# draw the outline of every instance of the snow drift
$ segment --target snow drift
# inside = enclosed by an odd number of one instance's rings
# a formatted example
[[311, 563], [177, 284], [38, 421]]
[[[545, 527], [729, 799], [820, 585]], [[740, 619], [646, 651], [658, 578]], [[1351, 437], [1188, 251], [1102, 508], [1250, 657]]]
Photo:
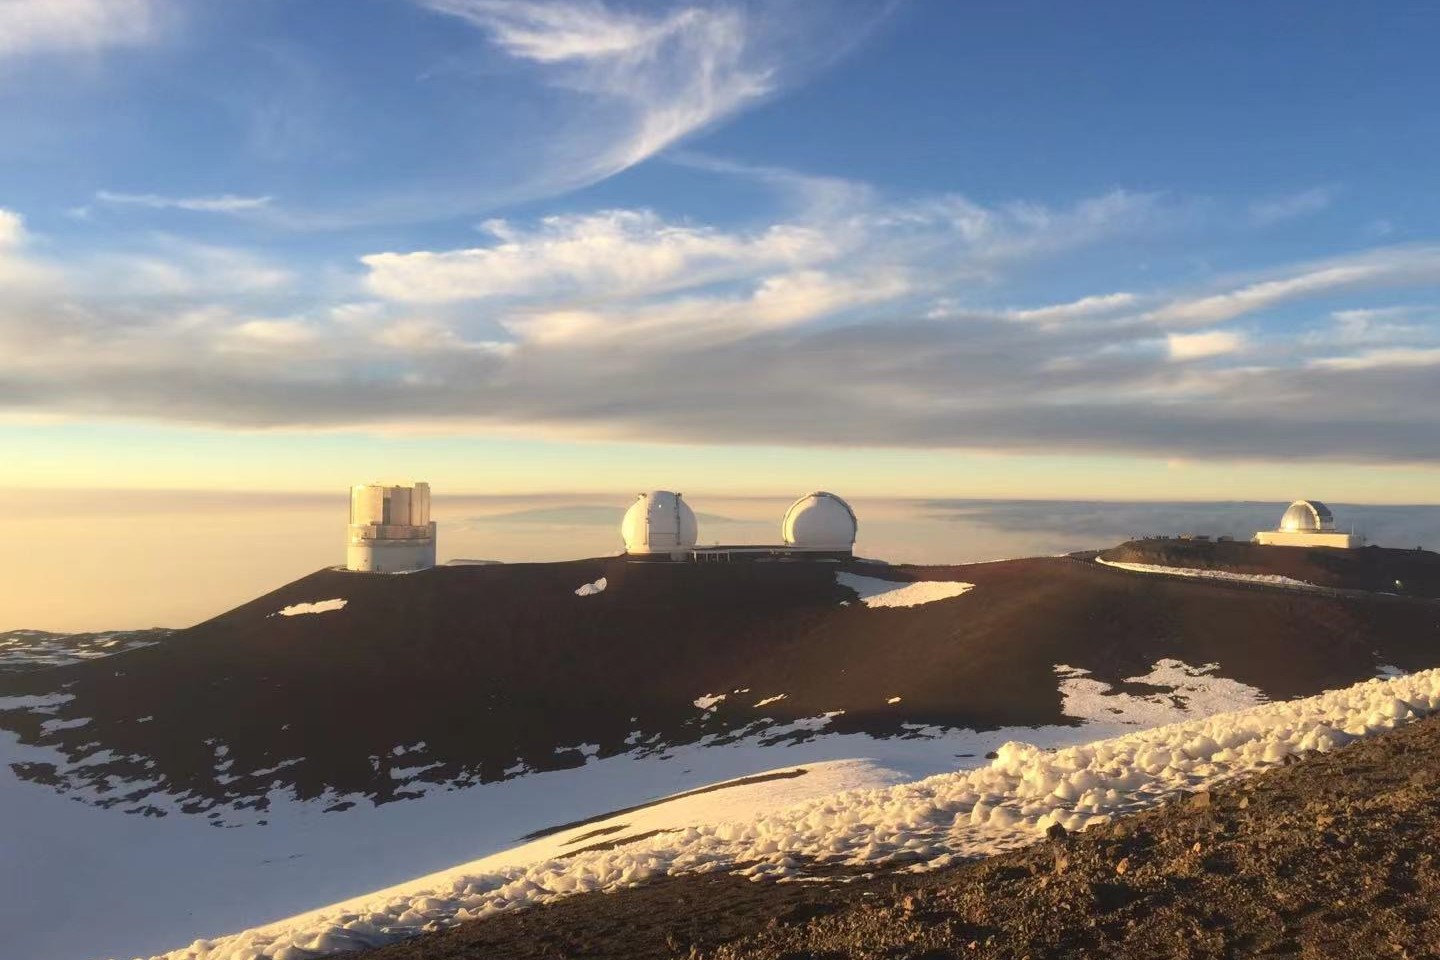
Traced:
[[439, 927], [585, 892], [619, 889], [672, 873], [732, 870], [753, 877], [792, 881], [818, 865], [881, 866], [933, 869], [967, 857], [984, 856], [1033, 842], [1055, 824], [1072, 831], [1153, 805], [1167, 798], [1281, 763], [1291, 754], [1331, 750], [1352, 740], [1381, 733], [1440, 708], [1440, 669], [1368, 683], [1299, 700], [1263, 705], [1050, 752], [1027, 743], [1007, 742], [989, 766], [881, 789], [852, 790], [805, 801], [751, 820], [704, 824], [637, 838], [632, 843], [496, 869], [483, 860], [280, 922], [213, 941], [203, 940], [166, 955], [166, 960], [293, 960], [377, 945]]

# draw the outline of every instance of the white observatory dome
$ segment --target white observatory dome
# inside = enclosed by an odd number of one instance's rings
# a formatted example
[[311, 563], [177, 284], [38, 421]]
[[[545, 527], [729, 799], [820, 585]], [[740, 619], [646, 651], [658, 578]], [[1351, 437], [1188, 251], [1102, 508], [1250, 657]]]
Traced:
[[698, 527], [694, 512], [679, 494], [668, 491], [654, 491], [640, 494], [624, 515], [622, 523], [622, 532], [627, 554], [668, 554], [694, 547], [697, 541]]
[[820, 491], [803, 496], [789, 507], [782, 522], [782, 539], [788, 546], [820, 550], [848, 551], [853, 547], [858, 529], [858, 522], [852, 509], [843, 499], [831, 493]]
[[1333, 530], [1335, 525], [1333, 515], [1327, 506], [1319, 501], [1307, 500], [1297, 500], [1288, 507], [1283, 516], [1279, 530], [1289, 532], [1301, 532]]

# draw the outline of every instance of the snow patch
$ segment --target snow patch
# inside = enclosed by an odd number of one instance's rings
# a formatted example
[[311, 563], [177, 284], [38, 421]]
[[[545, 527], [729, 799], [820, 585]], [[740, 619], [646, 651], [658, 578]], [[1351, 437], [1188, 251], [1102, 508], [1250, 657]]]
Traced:
[[901, 702], [902, 698], [898, 696], [894, 696], [886, 700], [886, 704], [896, 704]]
[[92, 722], [92, 718], [76, 718], [72, 719], [52, 719], [44, 721], [41, 725], [41, 733], [47, 735], [62, 730], [82, 727]]
[[300, 603], [287, 606], [278, 611], [278, 615], [287, 617], [299, 615], [324, 613], [343, 609], [347, 604], [349, 600], [338, 598], [308, 603]]
[[1112, 561], [1097, 557], [1096, 562], [1103, 565], [1133, 572], [1163, 574], [1224, 581], [1253, 583], [1285, 587], [1293, 589], [1318, 590], [1328, 589], [1319, 585], [1279, 575], [1249, 574], [1218, 570], [1176, 567], [1148, 564]]
[[74, 695], [56, 692], [42, 695], [17, 695], [0, 697], [0, 711], [17, 710], [25, 710], [37, 713], [46, 713], [55, 711], [66, 703], [75, 700]]
[[765, 698], [757, 702], [753, 706], [756, 708], [762, 707], [775, 702], [785, 699], [788, 695], [783, 693], [777, 695]]
[[724, 693], [718, 694], [705, 694], [693, 701], [694, 706], [706, 712], [712, 712], [717, 708], [719, 704], [725, 700], [728, 695]]
[[574, 591], [575, 595], [582, 597], [592, 596], [602, 592], [608, 587], [608, 578], [602, 577], [593, 582], [587, 583], [578, 588]]
[[1179, 660], [1166, 658], [1157, 662], [1148, 674], [1126, 678], [1122, 682], [1164, 688], [1155, 692], [1136, 694], [1113, 690], [1110, 684], [1091, 678], [1088, 670], [1061, 664], [1055, 666], [1065, 714], [1094, 723], [1107, 723], [1150, 727], [1179, 722], [1195, 717], [1248, 708], [1264, 702], [1266, 698], [1259, 689], [1215, 674], [1219, 667], [1215, 662], [1195, 668]]
[[844, 571], [836, 571], [836, 583], [855, 592], [861, 603], [870, 608], [893, 607], [910, 607], [938, 601], [961, 595], [974, 588], [974, 584], [969, 583], [942, 581], [926, 581], [903, 583], [864, 576]]

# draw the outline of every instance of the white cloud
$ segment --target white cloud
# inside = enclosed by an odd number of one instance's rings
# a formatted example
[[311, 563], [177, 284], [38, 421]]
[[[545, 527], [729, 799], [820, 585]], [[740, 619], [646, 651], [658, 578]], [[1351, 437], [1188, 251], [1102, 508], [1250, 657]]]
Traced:
[[269, 206], [272, 200], [269, 196], [250, 197], [227, 194], [207, 197], [170, 197], [153, 194], [134, 194], [100, 191], [96, 195], [96, 199], [107, 204], [138, 206], [154, 209], [174, 209], [195, 212], [224, 213], [241, 213], [255, 211]]
[[660, 11], [650, 8], [621, 10], [602, 3], [555, 0], [418, 0], [424, 7], [459, 18], [483, 30], [500, 50], [545, 72], [550, 84], [586, 96], [601, 109], [605, 142], [597, 149], [591, 131], [569, 151], [570, 169], [550, 171], [575, 186], [615, 174], [760, 100], [777, 88], [778, 63], [760, 51], [750, 18], [741, 7], [715, 4]]
[[291, 319], [256, 319], [240, 321], [226, 328], [216, 344], [222, 350], [230, 349], [242, 351], [261, 352], [288, 351], [308, 346], [317, 342], [320, 336], [314, 328], [300, 321]]
[[837, 316], [863, 306], [889, 301], [903, 296], [911, 290], [904, 277], [894, 272], [838, 277], [811, 269], [763, 278], [747, 296], [695, 297], [607, 310], [554, 310], [509, 316], [502, 321], [506, 329], [526, 343], [546, 347], [599, 347], [622, 343], [625, 350], [650, 355], [738, 340], [768, 331], [794, 327], [822, 317]]
[[598, 4], [525, 2], [521, 0], [420, 0], [433, 10], [462, 18], [490, 32], [495, 42], [513, 56], [545, 63], [573, 60], [596, 60], [629, 56], [651, 48], [674, 28], [674, 22], [688, 16], [683, 14], [666, 19], [646, 19], [640, 16], [612, 10]]
[[1237, 353], [1247, 346], [1247, 338], [1242, 334], [1230, 331], [1215, 330], [1190, 334], [1170, 333], [1167, 338], [1168, 353], [1171, 360], [1180, 362], [1214, 357]]
[[400, 356], [421, 356], [449, 351], [479, 351], [498, 354], [507, 354], [513, 351], [514, 344], [491, 340], [468, 341], [451, 325], [432, 318], [410, 317], [381, 324], [371, 335], [372, 342], [395, 352]]
[[107, 47], [143, 44], [154, 36], [159, 26], [161, 4], [155, 0], [0, 0], [0, 59], [38, 53], [95, 50]]
[[1131, 307], [1138, 301], [1134, 294], [1122, 292], [1108, 294], [1087, 296], [1074, 301], [1035, 308], [1015, 309], [1006, 312], [1004, 316], [1014, 320], [1041, 323], [1050, 323], [1108, 315]]
[[1337, 191], [1334, 187], [1317, 187], [1285, 196], [1272, 198], [1251, 204], [1249, 211], [1249, 220], [1257, 226], [1267, 226], [1319, 212], [1329, 207], [1333, 201]]
[[1196, 298], [1178, 299], [1150, 313], [1150, 318], [1160, 323], [1205, 324], [1221, 322], [1286, 303], [1351, 290], [1433, 283], [1440, 277], [1440, 248], [1427, 247], [1384, 249], [1313, 266], [1284, 277], [1251, 283], [1230, 292]]
[[286, 268], [269, 262], [248, 251], [162, 236], [153, 240], [146, 248], [122, 253], [103, 253], [92, 258], [77, 271], [73, 284], [88, 293], [119, 297], [213, 298], [240, 297], [284, 290], [294, 282], [294, 274]]
[[57, 278], [53, 270], [26, 255], [25, 249], [29, 236], [22, 215], [0, 207], [0, 293], [12, 297], [36, 295], [52, 287]]
[[18, 248], [25, 235], [24, 219], [18, 214], [0, 207], [0, 250], [13, 249]]
[[843, 240], [812, 227], [779, 224], [751, 234], [728, 233], [709, 228], [666, 223], [652, 212], [617, 210], [588, 215], [545, 218], [537, 230], [520, 230], [501, 220], [485, 224], [499, 242], [492, 246], [443, 252], [381, 253], [363, 257], [370, 289], [379, 296], [398, 301], [429, 303], [504, 297], [642, 294], [680, 287], [692, 287], [789, 266], [802, 266], [832, 259], [843, 249]]
[[1335, 311], [1331, 315], [1331, 325], [1308, 333], [1301, 340], [1308, 345], [1326, 347], [1428, 342], [1440, 340], [1440, 308], [1410, 305], [1373, 308], [1355, 308]]
[[1440, 366], [1440, 348], [1391, 348], [1366, 351], [1352, 356], [1321, 358], [1310, 361], [1311, 367], [1335, 370], [1373, 370], [1377, 369]]
[[[861, 191], [848, 191], [843, 202], [826, 190], [828, 201], [797, 222], [779, 223], [746, 232], [668, 222], [647, 210], [610, 210], [590, 214], [548, 217], [529, 230], [498, 219], [484, 225], [498, 242], [488, 246], [450, 251], [385, 252], [363, 256], [370, 291], [387, 299], [419, 304], [506, 297], [546, 297], [632, 296], [755, 278], [777, 271], [825, 267], [840, 261], [885, 265], [923, 266], [935, 283], [982, 279], [1023, 261], [1053, 255], [1128, 234], [1164, 228], [1167, 216], [1154, 196], [1117, 191], [1061, 209], [1026, 203], [987, 208], [954, 194], [887, 206]], [[1072, 311], [1099, 313], [1126, 305], [1128, 294], [1109, 294], [1066, 307]]]

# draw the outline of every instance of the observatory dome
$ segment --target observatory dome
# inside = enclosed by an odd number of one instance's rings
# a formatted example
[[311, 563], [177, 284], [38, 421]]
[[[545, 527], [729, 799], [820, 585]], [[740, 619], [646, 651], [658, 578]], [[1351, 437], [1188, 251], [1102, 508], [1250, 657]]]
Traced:
[[624, 515], [622, 523], [622, 532], [627, 554], [668, 554], [694, 547], [699, 533], [695, 513], [683, 500], [680, 494], [668, 491], [654, 491], [640, 494]]
[[853, 546], [857, 534], [858, 522], [852, 509], [843, 499], [829, 492], [819, 491], [802, 497], [789, 507], [782, 522], [782, 537], [786, 545], [819, 550], [849, 551]]
[[1333, 515], [1327, 506], [1319, 501], [1307, 500], [1298, 500], [1291, 504], [1284, 513], [1279, 529], [1288, 532], [1299, 532], [1333, 530], [1335, 525]]

